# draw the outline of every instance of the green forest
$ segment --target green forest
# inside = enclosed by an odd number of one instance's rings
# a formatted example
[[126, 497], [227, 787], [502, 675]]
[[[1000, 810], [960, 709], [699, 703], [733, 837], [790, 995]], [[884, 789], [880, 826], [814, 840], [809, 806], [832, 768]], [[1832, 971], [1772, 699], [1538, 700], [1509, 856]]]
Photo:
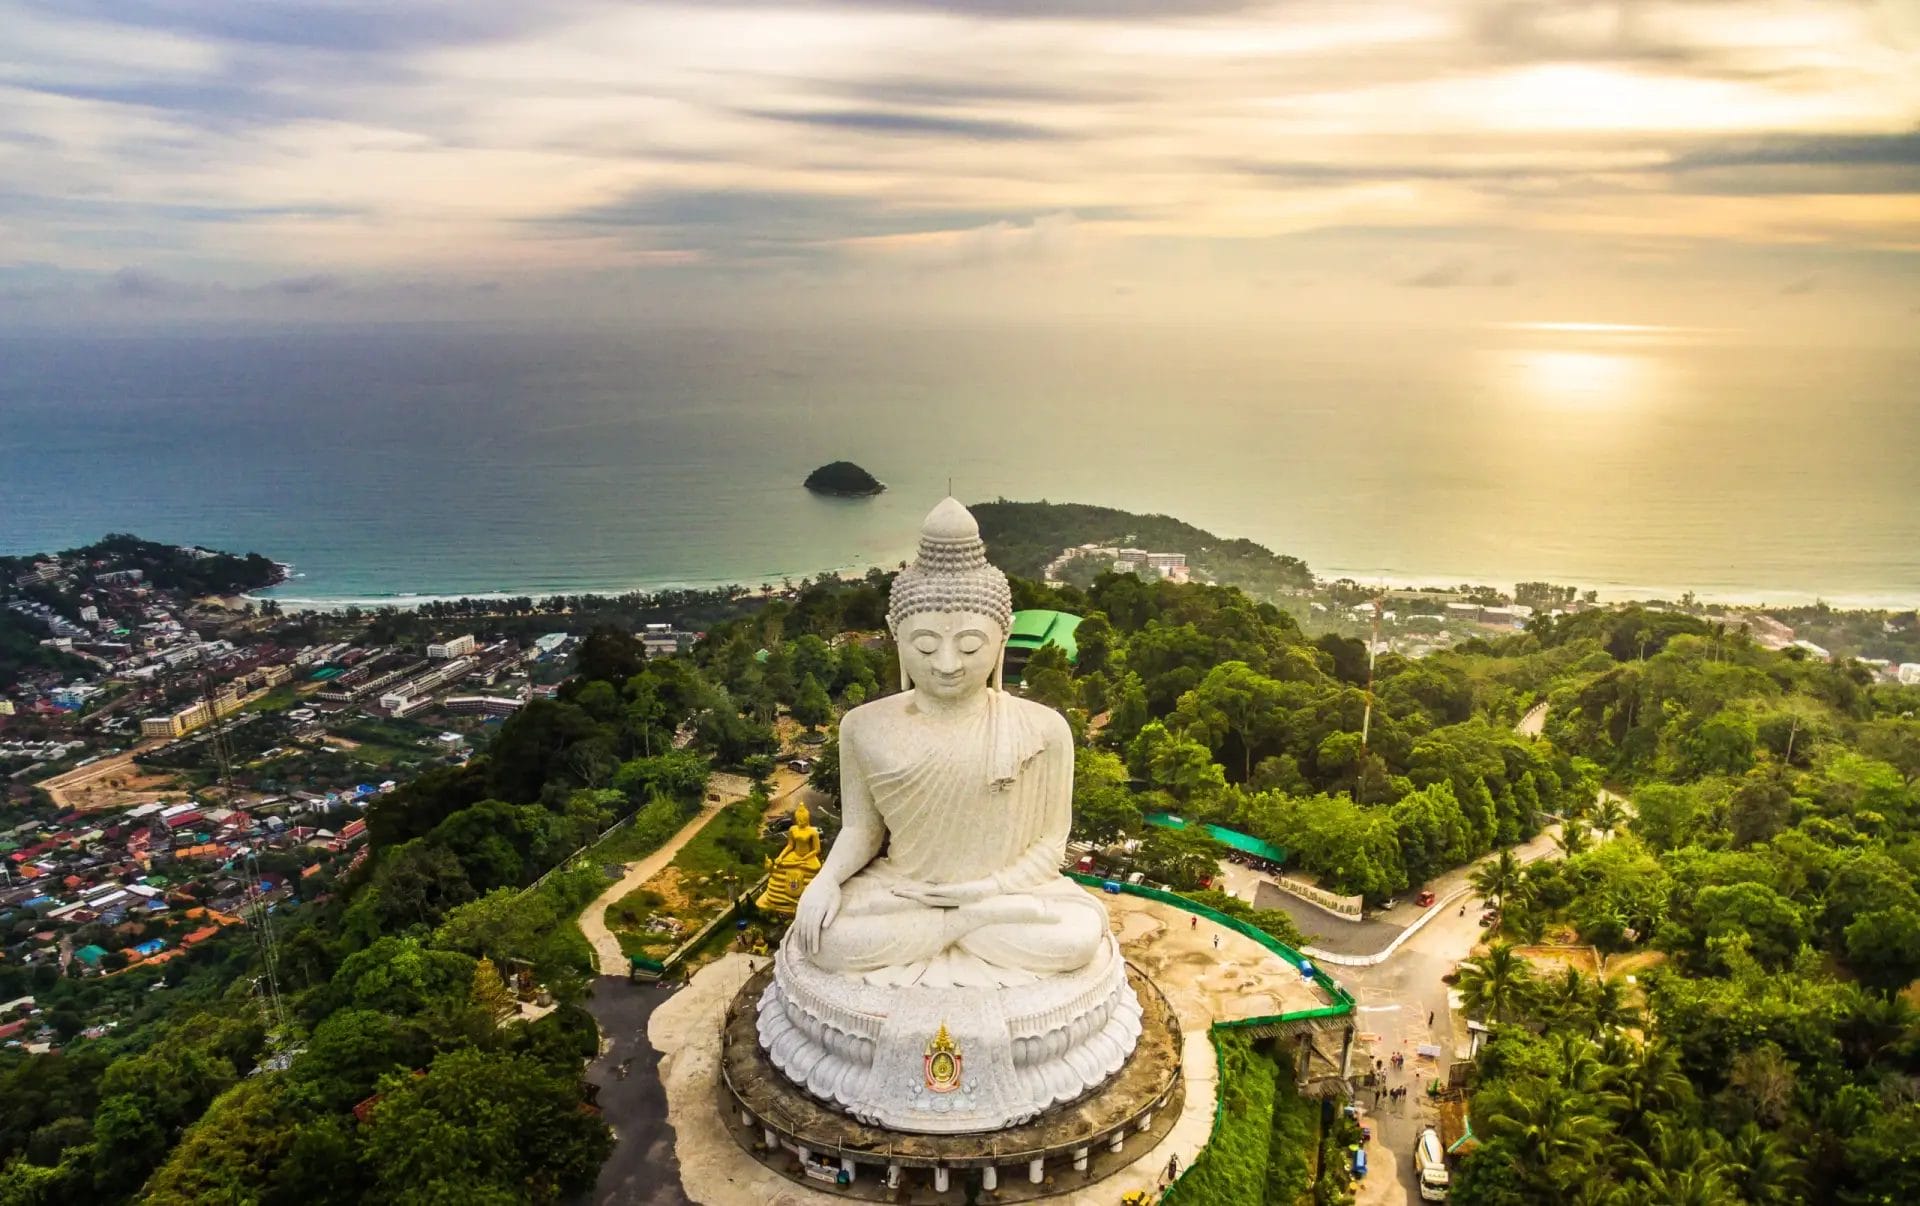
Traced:
[[[1469, 1007], [1494, 1024], [1471, 1101], [1481, 1148], [1459, 1171], [1456, 1202], [1883, 1202], [1920, 1194], [1920, 1025], [1905, 989], [1920, 971], [1920, 823], [1914, 808], [1920, 753], [1916, 691], [1875, 685], [1857, 668], [1767, 652], [1694, 618], [1634, 609], [1588, 612], [1423, 659], [1380, 658], [1368, 726], [1365, 648], [1335, 635], [1308, 640], [1288, 615], [1238, 590], [1104, 575], [1086, 592], [1015, 581], [1016, 605], [1080, 613], [1077, 664], [1048, 648], [1028, 662], [1024, 690], [1066, 713], [1078, 740], [1074, 828], [1089, 841], [1142, 835], [1141, 865], [1156, 879], [1190, 891], [1211, 872], [1218, 851], [1202, 831], [1143, 827], [1151, 809], [1236, 827], [1289, 849], [1295, 869], [1376, 901], [1566, 819], [1563, 860], [1525, 867], [1495, 859], [1477, 875], [1504, 907], [1497, 945], [1460, 973]], [[881, 639], [888, 581], [879, 573], [855, 582], [822, 581], [712, 629], [690, 656], [646, 660], [626, 632], [596, 630], [557, 698], [529, 704], [466, 766], [432, 769], [370, 807], [371, 856], [324, 895], [277, 914], [286, 1024], [269, 1024], [251, 987], [258, 970], [245, 946], [115, 978], [111, 985], [171, 984], [132, 1024], [50, 1056], [0, 1055], [0, 1204], [111, 1202], [563, 1201], [589, 1187], [612, 1139], [586, 1103], [581, 1062], [594, 1050], [590, 952], [572, 920], [619, 863], [660, 845], [696, 810], [711, 765], [769, 774], [778, 718], [830, 729], [834, 712], [898, 688], [891, 648]], [[1532, 975], [1506, 943], [1567, 931], [1605, 951], [1646, 955], [1637, 983]], [[1245, 1140], [1261, 1184], [1299, 1185], [1301, 1164], [1285, 1150], [1301, 1114], [1256, 1051], [1242, 1061], [1268, 1077]], [[499, 968], [527, 967], [561, 1004], [537, 1023], [498, 1025]], [[1515, 736], [1513, 723], [1539, 700], [1551, 704], [1544, 737]], [[814, 781], [831, 791], [837, 758], [827, 742]], [[74, 991], [65, 1026], [86, 1025], [89, 999]], [[1296, 941], [1283, 915], [1253, 919]]]
[[1118, 545], [1185, 554], [1191, 567], [1219, 583], [1238, 586], [1258, 596], [1312, 586], [1312, 575], [1303, 560], [1278, 554], [1250, 540], [1224, 538], [1168, 516], [1140, 514], [1088, 504], [1010, 501], [1002, 499], [971, 505], [994, 564], [1015, 575], [1034, 579], [1063, 549], [1081, 544]]
[[[206, 550], [195, 550], [143, 539], [126, 533], [113, 533], [88, 546], [62, 551], [59, 555], [63, 562], [79, 564], [75, 575], [84, 585], [94, 572], [141, 570], [144, 584], [157, 590], [177, 592], [187, 596], [222, 595], [262, 588], [280, 580], [279, 566], [259, 553], [236, 554]], [[32, 567], [35, 557], [0, 557], [0, 571], [9, 580]]]

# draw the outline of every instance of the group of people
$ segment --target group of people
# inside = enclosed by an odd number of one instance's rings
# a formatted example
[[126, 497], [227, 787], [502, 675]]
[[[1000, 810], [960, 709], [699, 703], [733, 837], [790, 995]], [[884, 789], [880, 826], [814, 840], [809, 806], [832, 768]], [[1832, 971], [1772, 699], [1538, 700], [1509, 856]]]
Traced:
[[1403, 1101], [1408, 1091], [1408, 1086], [1402, 1085], [1389, 1088], [1385, 1083], [1389, 1061], [1396, 1073], [1404, 1068], [1405, 1054], [1395, 1051], [1385, 1060], [1376, 1060], [1374, 1087], [1375, 1105], [1379, 1105], [1383, 1101]]

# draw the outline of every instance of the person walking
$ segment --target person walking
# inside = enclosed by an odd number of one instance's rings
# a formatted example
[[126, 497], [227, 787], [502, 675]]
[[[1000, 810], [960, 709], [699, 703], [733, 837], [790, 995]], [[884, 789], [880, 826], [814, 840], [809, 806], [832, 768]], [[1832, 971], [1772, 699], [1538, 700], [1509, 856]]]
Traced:
[[1220, 946], [1220, 936], [1217, 934], [1213, 936], [1213, 947], [1217, 950]]
[[1179, 1174], [1179, 1163], [1177, 1153], [1170, 1156], [1168, 1163], [1166, 1172], [1167, 1180], [1171, 1182], [1177, 1179]]
[[1429, 1012], [1427, 1024], [1432, 1027], [1435, 1017], [1435, 1012], [1430, 1010]]
[[1190, 929], [1197, 929], [1197, 923], [1198, 919], [1197, 915], [1190, 916]]

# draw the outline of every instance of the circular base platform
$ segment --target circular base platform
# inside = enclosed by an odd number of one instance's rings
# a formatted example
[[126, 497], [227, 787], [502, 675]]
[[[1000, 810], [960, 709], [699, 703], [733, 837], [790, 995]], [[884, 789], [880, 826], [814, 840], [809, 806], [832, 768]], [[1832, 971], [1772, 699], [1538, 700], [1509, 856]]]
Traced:
[[1142, 1006], [1142, 1031], [1135, 1051], [1118, 1073], [1079, 1099], [1053, 1108], [1027, 1123], [985, 1134], [909, 1134], [870, 1126], [809, 1095], [773, 1066], [758, 1042], [758, 1006], [773, 973], [770, 967], [748, 980], [727, 1011], [721, 1059], [721, 1108], [740, 1144], [763, 1163], [817, 1189], [856, 1198], [896, 1201], [904, 1188], [912, 1201], [937, 1201], [971, 1183], [993, 1192], [996, 1201], [1019, 1201], [1078, 1188], [1136, 1160], [1159, 1141], [1180, 1113], [1182, 1036], [1168, 1003], [1151, 981], [1130, 965], [1126, 972]]

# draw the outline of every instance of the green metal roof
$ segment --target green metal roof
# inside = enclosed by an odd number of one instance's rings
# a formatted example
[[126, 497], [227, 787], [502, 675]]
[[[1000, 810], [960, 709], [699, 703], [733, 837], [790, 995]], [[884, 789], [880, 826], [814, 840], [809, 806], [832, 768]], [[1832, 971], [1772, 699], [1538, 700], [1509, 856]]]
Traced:
[[1010, 647], [1034, 650], [1050, 643], [1060, 648], [1071, 662], [1077, 661], [1077, 645], [1074, 636], [1082, 617], [1054, 610], [1035, 609], [1015, 612], [1008, 642]]
[[[1224, 845], [1239, 851], [1275, 862], [1284, 862], [1288, 856], [1288, 850], [1273, 845], [1255, 837], [1214, 824], [1207, 824], [1202, 826], [1212, 838]], [[1156, 826], [1178, 830], [1188, 827], [1189, 823], [1177, 815], [1161, 812], [1150, 812], [1144, 815], [1147, 822]]]

